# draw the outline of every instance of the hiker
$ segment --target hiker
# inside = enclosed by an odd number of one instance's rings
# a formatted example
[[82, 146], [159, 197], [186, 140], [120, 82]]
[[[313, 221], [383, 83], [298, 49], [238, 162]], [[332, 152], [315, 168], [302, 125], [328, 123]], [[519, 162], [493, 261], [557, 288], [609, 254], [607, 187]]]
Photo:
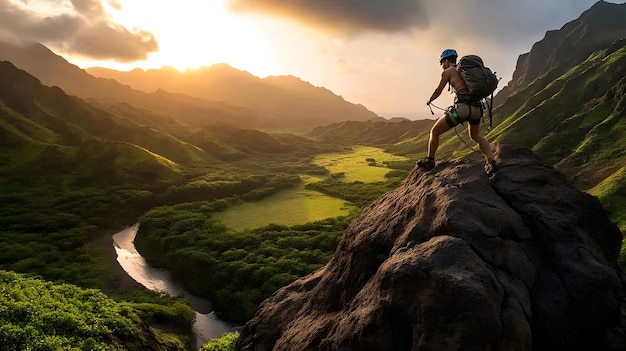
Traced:
[[430, 132], [430, 137], [428, 147], [428, 156], [417, 161], [417, 166], [426, 170], [430, 170], [434, 168], [435, 164], [435, 154], [439, 144], [439, 136], [454, 127], [460, 123], [468, 122], [468, 132], [471, 138], [477, 143], [487, 162], [485, 166], [485, 170], [490, 177], [494, 175], [497, 169], [490, 143], [480, 134], [480, 124], [483, 114], [483, 107], [480, 100], [470, 96], [465, 82], [456, 68], [456, 63], [458, 55], [454, 49], [448, 49], [443, 51], [439, 59], [440, 64], [443, 70], [439, 84], [430, 98], [427, 102], [427, 105], [439, 97], [446, 84], [450, 85], [456, 94], [453, 106], [446, 109], [444, 113], [435, 123]]

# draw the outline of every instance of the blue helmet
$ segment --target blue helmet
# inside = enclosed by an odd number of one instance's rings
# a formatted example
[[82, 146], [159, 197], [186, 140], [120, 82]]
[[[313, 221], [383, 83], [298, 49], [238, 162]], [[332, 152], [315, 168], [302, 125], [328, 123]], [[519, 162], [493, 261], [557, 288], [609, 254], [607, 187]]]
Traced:
[[439, 61], [440, 65], [445, 59], [452, 57], [458, 57], [456, 50], [452, 49], [445, 49], [440, 56]]

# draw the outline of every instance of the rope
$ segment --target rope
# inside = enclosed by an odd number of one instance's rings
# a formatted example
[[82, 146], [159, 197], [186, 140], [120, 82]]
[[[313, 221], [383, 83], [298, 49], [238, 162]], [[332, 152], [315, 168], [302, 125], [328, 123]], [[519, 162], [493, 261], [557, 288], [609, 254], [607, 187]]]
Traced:
[[454, 129], [458, 137], [468, 148], [474, 152], [479, 152], [479, 151], [473, 148], [462, 138], [458, 132], [457, 128], [456, 128], [458, 125], [454, 127]]
[[434, 116], [434, 113], [432, 109], [432, 107], [434, 107], [439, 110], [443, 111], [447, 110], [446, 109], [439, 107], [431, 103], [427, 105], [429, 106], [432, 116], [433, 114]]
[[[470, 146], [460, 135], [458, 132], [457, 128], [458, 124], [454, 127], [455, 132], [458, 137], [471, 151], [475, 152], [479, 152], [479, 151]], [[431, 103], [427, 105], [429, 106], [432, 115], [434, 115], [434, 110], [433, 112], [432, 107], [434, 107], [439, 110], [444, 111], [446, 111], [446, 109], [439, 107]]]

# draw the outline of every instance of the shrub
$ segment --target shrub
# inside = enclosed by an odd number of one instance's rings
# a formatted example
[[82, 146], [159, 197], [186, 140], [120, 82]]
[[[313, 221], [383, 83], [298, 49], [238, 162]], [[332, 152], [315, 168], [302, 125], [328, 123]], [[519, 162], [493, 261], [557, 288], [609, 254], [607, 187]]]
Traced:
[[203, 346], [199, 351], [233, 351], [236, 343], [239, 337], [239, 332], [232, 332], [226, 334], [219, 338], [213, 339]]

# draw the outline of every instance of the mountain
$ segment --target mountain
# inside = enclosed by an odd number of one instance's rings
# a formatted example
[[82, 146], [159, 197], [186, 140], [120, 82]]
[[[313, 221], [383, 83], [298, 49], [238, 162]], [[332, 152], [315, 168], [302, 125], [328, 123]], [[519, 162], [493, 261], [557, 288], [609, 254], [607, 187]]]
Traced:
[[623, 21], [626, 16], [626, 6], [622, 4], [616, 4], [603, 1], [599, 1], [586, 11], [577, 19], [566, 24], [560, 29], [546, 32], [545, 37], [540, 41], [534, 44], [530, 52], [522, 55], [518, 59], [516, 69], [511, 80], [505, 88], [497, 94], [495, 99], [496, 105], [504, 102], [511, 92], [526, 87], [542, 76], [549, 80], [554, 80], [565, 73], [570, 68], [579, 64], [595, 51], [603, 50], [613, 42], [622, 38], [626, 37], [626, 26]]
[[269, 77], [262, 79], [224, 64], [181, 72], [167, 67], [157, 70], [145, 70], [138, 69], [128, 72], [123, 72], [101, 68], [92, 68], [86, 71], [70, 63], [44, 46], [37, 43], [18, 45], [0, 41], [0, 60], [9, 61], [38, 78], [44, 85], [60, 87], [69, 94], [111, 103], [125, 103], [173, 118], [185, 124], [202, 127], [217, 123], [228, 123], [239, 127], [284, 130], [294, 129], [305, 130], [316, 126], [350, 120], [368, 120], [379, 116], [360, 105], [348, 102], [324, 88], [317, 87], [292, 76]]
[[[626, 4], [611, 4], [601, 0], [576, 19], [568, 23], [558, 31], [548, 32], [545, 37], [534, 45], [529, 53], [521, 56], [514, 74], [514, 80], [507, 85], [507, 90], [494, 97], [499, 105], [494, 111], [494, 129], [486, 136], [490, 141], [514, 144], [532, 149], [539, 158], [556, 167], [578, 188], [599, 196], [602, 203], [622, 230], [626, 233], [626, 219], [623, 212], [626, 207], [626, 179], [623, 175], [626, 169], [626, 107], [626, 20]], [[458, 142], [451, 142], [441, 148], [449, 153], [464, 148]], [[621, 263], [626, 267], [626, 256]]]
[[432, 125], [432, 120], [420, 120], [414, 121], [403, 119], [398, 119], [394, 120], [375, 120], [362, 122], [352, 121], [338, 123], [317, 127], [310, 131], [307, 135], [327, 143], [340, 143], [379, 146], [399, 143], [407, 139], [427, 136], [429, 130]]
[[[179, 178], [185, 167], [213, 160], [200, 149], [166, 134], [157, 132], [126, 118], [93, 106], [76, 97], [67, 95], [60, 88], [43, 86], [38, 79], [19, 69], [9, 62], [0, 62], [0, 129], [2, 149], [0, 153], [2, 164], [1, 170], [4, 180], [11, 179], [24, 183], [32, 177], [32, 181], [48, 180], [54, 182], [63, 177], [65, 181], [82, 183], [97, 180], [103, 185], [117, 185], [133, 182], [144, 184], [149, 179], [156, 181]], [[101, 171], [108, 177], [96, 176]], [[50, 177], [37, 177], [43, 173]]]
[[[86, 100], [66, 94], [61, 88], [45, 86], [36, 78], [7, 61], [0, 61], [0, 146], [0, 176], [8, 182], [47, 181], [53, 184], [60, 181], [87, 186], [126, 186], [133, 184], [140, 188], [160, 186], [161, 182], [174, 182], [222, 165], [221, 160], [231, 161], [254, 157], [259, 154], [270, 155], [302, 152], [308, 155], [321, 148], [308, 138], [287, 134], [274, 134], [252, 129], [244, 129], [226, 124], [212, 124], [200, 128], [200, 121], [193, 127], [178, 120], [124, 103], [111, 104], [100, 100]], [[196, 99], [187, 96], [159, 91], [152, 94], [170, 101], [178, 96], [183, 100]], [[98, 174], [109, 174], [105, 178]]]
[[320, 270], [281, 289], [261, 304], [254, 318], [246, 323], [235, 350], [540, 350], [598, 350], [623, 349], [625, 344], [620, 319], [620, 304], [622, 293], [621, 271], [617, 264], [621, 235], [617, 227], [609, 221], [597, 199], [572, 187], [556, 170], [535, 158], [529, 150], [500, 144], [496, 149], [496, 158], [502, 167], [493, 182], [488, 182], [480, 165], [464, 160], [444, 161], [431, 172], [412, 171], [404, 185], [382, 196], [352, 221], [331, 260]]
[[350, 103], [325, 88], [315, 87], [309, 83], [292, 76], [272, 76], [261, 79], [246, 72], [235, 69], [225, 64], [217, 64], [210, 67], [202, 67], [196, 70], [189, 70], [182, 72], [167, 67], [147, 70], [137, 69], [127, 72], [123, 72], [102, 68], [91, 68], [86, 71], [96, 76], [113, 79], [137, 89], [149, 92], [159, 89], [226, 103], [257, 112], [263, 120], [272, 121], [276, 129], [309, 129], [316, 126], [353, 120], [360, 121], [370, 120], [379, 116], [360, 105]]
[[271, 121], [261, 120], [257, 114], [244, 108], [232, 106], [222, 102], [212, 101], [181, 94], [175, 94], [155, 89], [149, 93], [137, 90], [111, 79], [97, 78], [69, 62], [46, 47], [37, 43], [18, 45], [0, 41], [0, 59], [12, 62], [15, 66], [28, 72], [39, 79], [43, 85], [61, 87], [66, 93], [86, 99], [95, 100], [111, 106], [126, 104], [158, 114], [162, 118], [173, 120], [177, 123], [197, 128], [203, 128], [211, 125], [227, 123], [241, 127], [254, 128], [275, 128]]

